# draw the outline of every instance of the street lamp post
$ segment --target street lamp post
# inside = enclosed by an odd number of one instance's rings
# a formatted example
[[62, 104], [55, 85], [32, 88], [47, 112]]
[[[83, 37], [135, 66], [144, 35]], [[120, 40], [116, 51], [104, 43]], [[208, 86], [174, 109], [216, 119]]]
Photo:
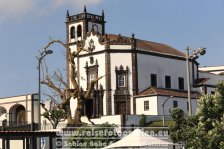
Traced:
[[38, 59], [38, 94], [39, 98], [38, 103], [39, 108], [38, 113], [38, 129], [40, 129], [41, 119], [40, 121], [41, 117], [41, 113], [40, 110], [41, 110], [40, 106], [41, 96], [41, 84], [40, 71], [41, 73], [40, 68], [41, 62], [44, 57], [49, 54], [51, 54], [54, 52], [51, 50], [48, 50], [44, 51], [41, 53], [39, 58]]
[[[192, 50], [192, 49], [189, 48], [189, 45], [186, 49], [186, 67], [187, 71], [186, 69], [187, 75], [187, 83], [188, 99], [189, 115], [192, 115], [192, 111], [191, 100], [191, 92], [190, 77], [190, 69], [189, 62], [190, 60], [194, 60], [198, 58], [199, 56], [197, 55], [201, 54], [199, 55], [204, 55], [206, 52], [206, 48], [198, 48], [197, 50], [193, 50], [194, 51], [193, 52], [190, 56], [189, 54], [189, 50]], [[193, 69], [192, 71], [194, 71]]]
[[192, 114], [191, 105], [191, 95], [190, 80], [190, 74], [189, 59], [189, 47], [187, 47], [186, 52], [187, 50], [186, 55], [186, 61], [187, 75], [187, 84], [188, 98], [188, 104], [189, 112], [188, 110], [190, 116]]
[[165, 120], [164, 107], [165, 103], [171, 98], [173, 98], [173, 96], [169, 96], [166, 100], [162, 102], [163, 114], [163, 128], [165, 125]]

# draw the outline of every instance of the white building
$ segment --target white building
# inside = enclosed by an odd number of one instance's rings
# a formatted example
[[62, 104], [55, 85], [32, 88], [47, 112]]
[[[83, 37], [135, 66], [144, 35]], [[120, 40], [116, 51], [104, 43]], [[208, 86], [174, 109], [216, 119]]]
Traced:
[[[86, 101], [83, 115], [86, 115], [91, 118], [101, 117], [111, 115], [139, 115], [143, 114], [148, 115], [162, 115], [162, 102], [169, 98], [169, 99], [164, 106], [165, 111], [165, 115], [170, 115], [169, 109], [175, 107], [181, 108], [187, 113], [188, 109], [187, 94], [186, 61], [185, 54], [180, 51], [165, 44], [142, 40], [135, 38], [134, 34], [129, 37], [125, 37], [120, 35], [108, 34], [105, 33], [105, 28], [104, 11], [101, 16], [88, 13], [85, 7], [83, 13], [71, 16], [67, 13], [66, 29], [67, 35], [67, 42], [72, 50], [76, 50], [77, 45], [84, 47], [88, 52], [82, 52], [76, 60], [77, 70], [76, 75], [80, 87], [86, 90], [88, 83], [92, 80], [105, 75], [103, 79], [99, 80], [95, 88], [95, 96], [92, 98]], [[222, 76], [213, 75], [207, 85], [200, 84], [207, 79], [209, 74], [199, 71], [199, 63], [194, 60], [190, 62], [190, 82], [191, 86], [192, 110], [194, 114], [197, 108], [197, 100], [201, 93], [207, 93], [206, 89], [213, 92], [218, 80], [224, 80]], [[104, 92], [99, 95], [100, 87]], [[69, 64], [68, 66], [68, 73], [69, 71]]]
[[0, 98], [0, 126], [6, 126], [15, 127], [21, 125], [34, 123], [38, 123], [38, 109], [39, 111], [38, 101], [39, 99], [37, 94], [26, 94], [28, 95], [23, 95], [11, 97]]
[[[26, 131], [30, 131], [32, 127], [36, 129], [39, 127], [37, 127], [38, 121], [38, 115], [39, 107], [38, 103], [39, 97], [38, 99], [38, 94], [29, 94], [25, 95], [21, 95], [17, 96], [0, 98], [0, 131], [5, 135], [0, 135], [0, 148], [6, 148], [6, 143], [9, 149], [9, 146], [14, 149], [14, 148], [19, 149], [23, 149], [25, 146], [25, 144], [29, 144], [30, 140], [30, 138], [14, 136], [9, 136], [12, 137], [10, 141], [9, 141], [8, 137], [6, 140], [7, 133], [15, 131], [25, 132]], [[36, 123], [36, 125], [31, 126], [32, 124]]]

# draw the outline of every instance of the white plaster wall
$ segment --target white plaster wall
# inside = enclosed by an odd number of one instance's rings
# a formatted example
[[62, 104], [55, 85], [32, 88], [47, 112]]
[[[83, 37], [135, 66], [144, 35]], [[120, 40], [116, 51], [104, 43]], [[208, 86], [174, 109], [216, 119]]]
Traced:
[[111, 81], [111, 86], [112, 90], [115, 90], [116, 88], [116, 77], [115, 68], [117, 65], [118, 69], [121, 65], [125, 68], [123, 69], [126, 70], [126, 66], [128, 66], [129, 71], [128, 76], [128, 80], [129, 84], [128, 89], [129, 87], [129, 91], [132, 95], [132, 68], [131, 53], [111, 53]]
[[[158, 109], [157, 105], [158, 107], [157, 102], [157, 96], [152, 96], [150, 97], [144, 97], [136, 98], [136, 114], [139, 115], [143, 114], [146, 115], [158, 115], [158, 112], [157, 107]], [[144, 110], [144, 101], [149, 101], [149, 110], [145, 111]]]
[[[85, 43], [84, 49], [87, 49], [88, 51], [89, 43], [92, 39], [93, 40], [95, 48], [93, 51], [94, 52], [101, 51], [105, 49], [105, 45], [100, 44], [99, 41], [99, 37], [98, 39], [97, 35], [93, 35], [91, 31], [91, 35], [90, 36], [86, 38]], [[82, 51], [84, 52], [80, 53], [80, 55], [85, 54], [90, 52]]]
[[[10, 149], [24, 149], [23, 146], [23, 140], [10, 140]], [[1, 148], [2, 146], [2, 139], [0, 139], [0, 149], [3, 149]]]
[[[99, 67], [98, 68], [98, 77], [103, 76], [105, 76], [105, 53], [100, 53], [102, 54], [92, 55], [94, 59], [94, 63], [92, 64], [90, 63], [90, 59], [89, 57], [91, 56], [81, 57], [79, 60], [79, 65], [80, 75], [79, 73], [80, 85], [85, 90], [87, 87], [87, 82], [86, 67], [85, 69], [86, 65], [86, 62], [88, 62], [88, 66], [92, 66], [95, 65], [95, 62], [97, 59]], [[101, 79], [98, 82], [99, 86], [101, 83], [105, 88], [105, 77]]]
[[[173, 97], [171, 98], [169, 98], [166, 103], [165, 101], [164, 108], [164, 115], [170, 115], [169, 109], [172, 109], [173, 107], [173, 100], [178, 101], [178, 108], [181, 108], [187, 115], [188, 113], [187, 107], [187, 103], [188, 99], [187, 98]], [[162, 102], [166, 100], [169, 97], [163, 96], [158, 96], [158, 105], [157, 103], [158, 111], [158, 115], [163, 115], [163, 111]], [[197, 109], [197, 99], [191, 99], [192, 114], [195, 114]]]
[[[97, 35], [93, 35], [92, 32], [90, 36], [86, 38], [84, 45], [84, 49], [88, 50], [90, 40], [92, 39], [94, 43], [95, 49], [94, 48], [93, 52], [97, 52], [100, 51], [105, 50], [105, 45], [100, 44], [99, 41], [99, 37], [98, 39]], [[77, 50], [77, 46], [75, 45], [71, 45], [70, 47], [72, 51], [72, 52]], [[90, 52], [83, 51], [79, 54], [81, 55], [89, 53]]]
[[[110, 54], [111, 62], [111, 81], [112, 97], [111, 95], [112, 99], [111, 101], [112, 103], [112, 114], [114, 114], [115, 113], [114, 108], [114, 92], [116, 89], [116, 77], [115, 68], [117, 65], [118, 69], [122, 65], [125, 71], [126, 69], [127, 65], [129, 70], [128, 75], [128, 85], [129, 83], [128, 89], [131, 96], [133, 95], [132, 86], [132, 68], [131, 53], [112, 53]], [[131, 109], [132, 114], [133, 113], [133, 109]], [[130, 100], [132, 100], [131, 98]]]
[[13, 149], [23, 149], [23, 140], [10, 140], [10, 148]]
[[[178, 78], [179, 77], [185, 78], [184, 79], [184, 84], [185, 84], [184, 88], [186, 91], [187, 87], [186, 70], [186, 61], [179, 60], [161, 57], [149, 55], [137, 54], [138, 62], [138, 80], [139, 92], [140, 92], [146, 89], [151, 86], [151, 74], [156, 74], [157, 76], [157, 87], [161, 88], [165, 88], [165, 75], [171, 76], [171, 88], [174, 89], [179, 89]], [[193, 67], [190, 67], [190, 71], [192, 68]], [[191, 78], [191, 83], [192, 81], [192, 76]]]

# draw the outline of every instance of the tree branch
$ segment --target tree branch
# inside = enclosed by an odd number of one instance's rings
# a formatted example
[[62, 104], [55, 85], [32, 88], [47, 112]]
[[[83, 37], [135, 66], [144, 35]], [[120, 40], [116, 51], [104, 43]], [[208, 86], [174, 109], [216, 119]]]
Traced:
[[102, 76], [100, 77], [95, 80], [91, 81], [89, 85], [88, 86], [87, 92], [86, 92], [84, 96], [85, 98], [89, 98], [93, 88], [94, 88], [94, 86], [98, 81], [99, 80], [103, 78], [105, 76]]

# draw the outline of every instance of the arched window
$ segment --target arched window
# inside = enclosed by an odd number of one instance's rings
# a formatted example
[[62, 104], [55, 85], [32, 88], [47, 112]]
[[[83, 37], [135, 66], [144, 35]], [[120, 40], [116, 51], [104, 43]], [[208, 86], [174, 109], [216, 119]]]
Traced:
[[77, 30], [77, 37], [81, 37], [82, 35], [82, 29], [81, 25], [78, 25]]
[[70, 29], [70, 35], [71, 39], [75, 38], [75, 27], [73, 25]]
[[18, 125], [25, 124], [25, 108], [23, 106], [19, 106], [16, 110], [16, 124]]
[[9, 116], [10, 122], [11, 124], [9, 125], [20, 125], [25, 124], [26, 120], [26, 112], [24, 106], [17, 104], [10, 108], [9, 112], [10, 114], [10, 118]]

